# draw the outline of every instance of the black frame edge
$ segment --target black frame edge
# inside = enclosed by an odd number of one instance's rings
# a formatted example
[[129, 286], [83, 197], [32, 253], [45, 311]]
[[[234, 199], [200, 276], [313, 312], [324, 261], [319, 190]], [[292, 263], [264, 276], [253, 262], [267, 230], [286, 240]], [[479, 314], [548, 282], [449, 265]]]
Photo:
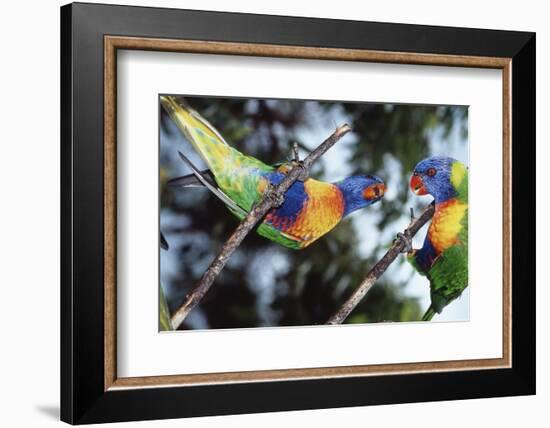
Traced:
[[521, 377], [525, 383], [525, 388], [532, 394], [536, 394], [536, 262], [534, 245], [536, 241], [536, 36], [533, 32], [527, 41], [512, 59], [512, 170], [512, 207], [521, 207], [521, 209], [512, 209], [512, 352], [513, 368]]
[[72, 5], [61, 6], [60, 13], [60, 21], [61, 25], [60, 38], [60, 132], [61, 136], [60, 157], [61, 170], [60, 175], [60, 228], [61, 232], [60, 247], [61, 254], [60, 265], [61, 288], [60, 317], [61, 328], [60, 341], [60, 371], [61, 375], [60, 396], [60, 417], [63, 422], [74, 423], [73, 366], [72, 350], [73, 334], [72, 262], [72, 170], [72, 102], [73, 98], [72, 87], [72, 64], [73, 60], [72, 51]]
[[[261, 38], [270, 38], [269, 44], [280, 44], [284, 45], [368, 49], [383, 51], [396, 51], [395, 45], [400, 43], [402, 52], [504, 57], [512, 57], [521, 50], [533, 33], [529, 32], [414, 24], [395, 23], [304, 17], [171, 8], [165, 7], [151, 7], [77, 2], [72, 4], [77, 12], [88, 18], [89, 23], [96, 23], [105, 28], [116, 24], [116, 18], [124, 21], [117, 30], [108, 32], [112, 35], [161, 38], [182, 38], [181, 33], [186, 33], [185, 38], [189, 40], [205, 40], [250, 43], [262, 43]], [[164, 21], [161, 36], [155, 27], [158, 21]], [[327, 30], [322, 32], [315, 32], [318, 26], [325, 26]], [[210, 26], [204, 26], [199, 23], [205, 20], [212, 22]], [[152, 19], [147, 20], [144, 14], [155, 15]], [[181, 28], [181, 21], [186, 23], [186, 29]], [[362, 37], [356, 38], [359, 33]]]

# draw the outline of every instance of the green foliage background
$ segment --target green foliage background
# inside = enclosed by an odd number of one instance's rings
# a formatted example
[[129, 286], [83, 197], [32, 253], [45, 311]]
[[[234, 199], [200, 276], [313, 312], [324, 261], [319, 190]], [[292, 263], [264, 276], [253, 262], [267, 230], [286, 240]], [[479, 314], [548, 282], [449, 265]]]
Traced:
[[[331, 133], [336, 124], [349, 123], [354, 130], [314, 166], [312, 177], [336, 181], [352, 174], [376, 174], [386, 181], [388, 193], [381, 202], [347, 218], [328, 235], [300, 252], [287, 249], [251, 233], [234, 255], [205, 298], [180, 328], [186, 329], [308, 325], [322, 324], [342, 303], [391, 243], [395, 233], [407, 225], [410, 206], [418, 209], [431, 201], [412, 196], [407, 185], [412, 170], [417, 162], [432, 154], [445, 154], [457, 157], [467, 157], [467, 108], [462, 106], [444, 106], [245, 99], [200, 97], [185, 97], [190, 105], [210, 121], [231, 145], [246, 154], [254, 156], [267, 163], [274, 163], [289, 158], [292, 142], [297, 142], [304, 152], [312, 149]], [[161, 283], [169, 310], [173, 311], [180, 305], [238, 222], [217, 199], [203, 189], [174, 189], [165, 187], [167, 179], [189, 173], [177, 156], [177, 149], [187, 153], [197, 165], [205, 165], [161, 108], [160, 150], [161, 228], [170, 244], [169, 252], [161, 250]], [[369, 294], [348, 319], [348, 323], [418, 320], [425, 309], [408, 289], [415, 274], [401, 257], [378, 282]], [[159, 324], [165, 330], [166, 321]]]

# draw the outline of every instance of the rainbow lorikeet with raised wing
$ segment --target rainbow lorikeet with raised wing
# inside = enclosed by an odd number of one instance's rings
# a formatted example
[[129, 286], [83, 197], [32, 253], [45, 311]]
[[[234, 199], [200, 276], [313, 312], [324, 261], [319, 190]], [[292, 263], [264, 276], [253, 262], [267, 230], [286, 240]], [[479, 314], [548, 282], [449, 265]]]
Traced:
[[[164, 96], [160, 98], [164, 107], [208, 166], [208, 170], [200, 171], [180, 152], [180, 156], [192, 170], [194, 174], [170, 180], [169, 185], [186, 187], [205, 186], [220, 199], [234, 215], [241, 219], [260, 201], [266, 189], [281, 182], [293, 164], [289, 162], [271, 166], [264, 163], [259, 160], [241, 153], [229, 145], [212, 125], [195, 111], [188, 107], [184, 103], [169, 96]], [[333, 229], [346, 215], [377, 202], [384, 195], [385, 187], [381, 179], [372, 175], [362, 175], [349, 177], [335, 183], [324, 182], [309, 178], [297, 181], [289, 188], [279, 206], [269, 211], [257, 229], [258, 234], [288, 248], [295, 249], [303, 249]]]
[[411, 190], [418, 195], [431, 195], [434, 199], [435, 211], [422, 248], [408, 251], [408, 258], [417, 271], [428, 278], [430, 283], [431, 304], [421, 320], [428, 321], [437, 313], [441, 313], [444, 307], [460, 296], [468, 285], [468, 171], [464, 164], [449, 157], [435, 156], [426, 159], [417, 164], [410, 181]]

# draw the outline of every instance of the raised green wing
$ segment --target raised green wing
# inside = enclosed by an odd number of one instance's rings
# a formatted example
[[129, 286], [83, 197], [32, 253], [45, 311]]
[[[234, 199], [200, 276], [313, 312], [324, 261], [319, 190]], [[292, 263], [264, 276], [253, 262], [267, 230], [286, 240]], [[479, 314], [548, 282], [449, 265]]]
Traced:
[[468, 285], [468, 248], [467, 243], [458, 243], [444, 251], [434, 262], [428, 274], [431, 285], [431, 295], [432, 305], [437, 312], [441, 312], [444, 307], [452, 301], [461, 295], [464, 290]]

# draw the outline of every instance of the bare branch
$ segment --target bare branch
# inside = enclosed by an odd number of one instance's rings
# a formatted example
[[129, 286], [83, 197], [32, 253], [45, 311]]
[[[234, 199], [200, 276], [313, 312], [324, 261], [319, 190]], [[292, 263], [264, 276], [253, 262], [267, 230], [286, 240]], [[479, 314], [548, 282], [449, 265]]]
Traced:
[[331, 147], [346, 134], [351, 131], [350, 125], [345, 124], [336, 129], [329, 137], [306, 157], [303, 162], [295, 163], [286, 176], [277, 186], [269, 188], [262, 199], [247, 215], [225, 243], [204, 274], [194, 290], [188, 295], [180, 308], [172, 315], [171, 322], [173, 329], [177, 329], [194, 307], [200, 302], [224, 267], [228, 259], [258, 222], [275, 206], [283, 200], [286, 192], [296, 180], [304, 178], [308, 174], [313, 163], [318, 159]]
[[298, 143], [296, 142], [294, 142], [292, 147], [293, 155], [293, 161], [295, 162], [299, 162], [299, 156], [298, 147]]
[[[359, 286], [335, 314], [330, 317], [326, 324], [342, 324], [344, 321], [367, 294], [373, 286], [377, 280], [395, 260], [401, 252], [403, 252], [407, 245], [403, 239], [397, 239], [382, 258], [373, 266]], [[412, 218], [411, 222], [403, 234], [411, 239], [420, 229], [424, 225], [431, 219], [434, 213], [434, 204], [432, 203], [424, 209], [421, 215], [417, 218]]]

